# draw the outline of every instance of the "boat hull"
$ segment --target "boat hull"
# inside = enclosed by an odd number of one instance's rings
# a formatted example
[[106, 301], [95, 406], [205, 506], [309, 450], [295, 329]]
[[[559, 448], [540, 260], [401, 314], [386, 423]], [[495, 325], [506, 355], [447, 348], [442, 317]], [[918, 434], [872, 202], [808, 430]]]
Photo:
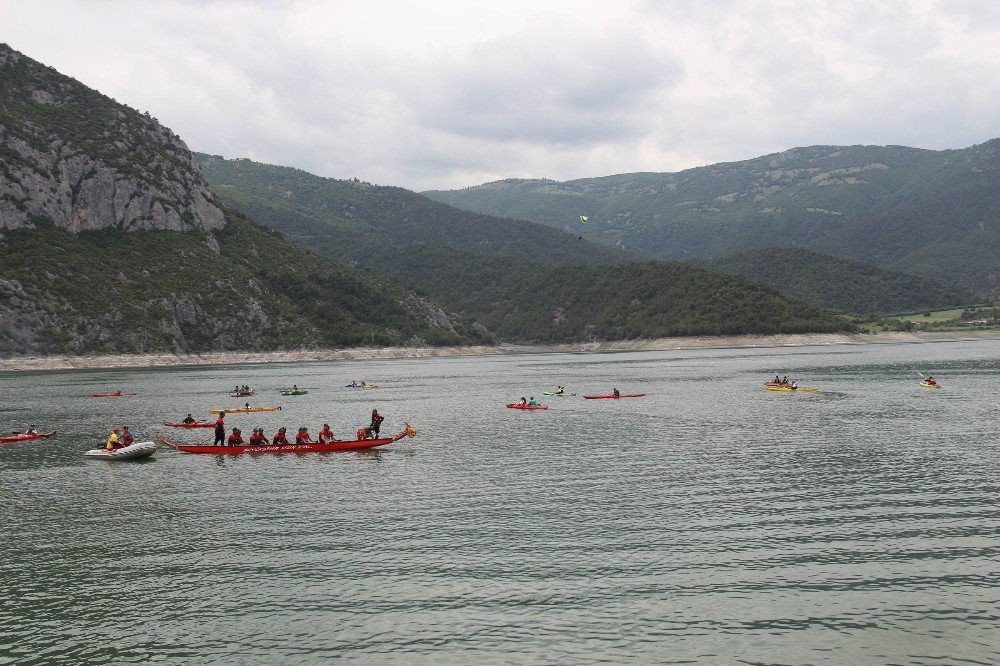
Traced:
[[210, 413], [215, 414], [219, 414], [225, 412], [226, 414], [239, 413], [250, 413], [269, 412], [280, 411], [281, 407], [266, 406], [268, 407], [235, 408], [233, 409], [215, 409], [209, 410]]
[[97, 398], [106, 397], [119, 397], [136, 396], [136, 393], [95, 393], [91, 396]]
[[163, 422], [163, 425], [169, 427], [186, 428], [190, 429], [199, 428], [213, 428], [215, 424], [207, 422], [182, 423]]
[[33, 435], [23, 434], [0, 437], [0, 443], [10, 443], [35, 440], [48, 438], [56, 435], [55, 431], [44, 433], [38, 433]]
[[647, 394], [641, 393], [636, 394], [621, 394], [616, 396], [612, 394], [602, 395], [592, 395], [590, 396], [586, 395], [582, 397], [589, 400], [598, 399], [609, 399], [632, 398], [643, 397]]
[[130, 460], [148, 457], [154, 454], [156, 450], [155, 442], [150, 441], [145, 442], [138, 442], [126, 447], [115, 449], [110, 451], [105, 448], [92, 449], [84, 453], [85, 457], [96, 459], [113, 460]]
[[925, 388], [940, 389], [942, 388], [940, 384], [929, 384], [925, 382], [921, 382], [920, 386]]
[[548, 392], [544, 392], [541, 394], [546, 396], [561, 397], [567, 397], [576, 396], [576, 393], [568, 393]]
[[186, 453], [224, 455], [257, 454], [294, 453], [341, 451], [358, 450], [383, 446], [395, 442], [397, 438], [382, 438], [378, 439], [332, 442], [323, 444], [318, 443], [306, 444], [300, 444], [252, 446], [248, 445], [234, 446], [189, 445], [181, 444], [176, 446], [177, 450]]
[[776, 392], [799, 393], [812, 393], [819, 392], [819, 388], [802, 388], [780, 387], [766, 387], [766, 391]]
[[506, 407], [510, 409], [525, 410], [547, 410], [549, 406], [539, 405], [524, 405], [517, 403], [507, 404]]

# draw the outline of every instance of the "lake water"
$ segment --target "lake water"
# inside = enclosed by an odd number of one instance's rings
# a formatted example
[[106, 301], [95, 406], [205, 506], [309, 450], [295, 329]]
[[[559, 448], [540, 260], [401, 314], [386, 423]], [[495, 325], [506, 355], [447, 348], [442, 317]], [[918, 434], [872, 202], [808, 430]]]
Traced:
[[[336, 659], [372, 663], [575, 663], [606, 662], [988, 664], [1000, 662], [1000, 437], [998, 432], [1000, 341], [902, 345], [516, 356], [159, 370], [0, 374], [0, 423], [9, 432], [31, 423], [61, 432], [56, 440], [0, 445], [0, 663], [297, 663]], [[187, 455], [163, 448], [149, 462], [109, 463], [80, 457], [117, 423], [193, 441], [212, 431], [168, 432], [157, 423], [241, 403], [226, 394], [239, 382], [262, 389], [253, 404], [281, 404], [279, 414], [230, 415], [227, 425], [317, 429], [326, 420], [340, 437], [354, 431], [376, 405], [386, 416], [383, 432], [395, 433], [409, 419], [421, 435], [369, 452], [228, 457]], [[559, 383], [576, 392], [645, 391], [649, 397], [621, 401], [551, 398], [549, 412], [517, 412], [503, 405]], [[789, 395], [762, 391], [762, 380], [787, 373], [821, 393]], [[140, 393], [134, 398], [94, 400], [89, 393], [120, 388]], [[917, 370], [939, 376], [945, 390], [920, 389]], [[312, 390], [306, 397], [280, 397], [276, 389], [296, 383]], [[378, 382], [375, 392], [342, 388], [352, 378]]]

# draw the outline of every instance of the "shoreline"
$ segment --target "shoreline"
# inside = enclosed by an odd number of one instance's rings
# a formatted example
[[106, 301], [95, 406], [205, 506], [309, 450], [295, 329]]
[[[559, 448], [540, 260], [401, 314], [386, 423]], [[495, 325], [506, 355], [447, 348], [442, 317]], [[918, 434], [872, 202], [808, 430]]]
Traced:
[[499, 346], [355, 348], [342, 349], [294, 350], [263, 352], [211, 352], [203, 354], [178, 354], [162, 353], [134, 354], [29, 356], [0, 359], [0, 372], [14, 372], [203, 366], [246, 365], [310, 362], [505, 355], [540, 353], [588, 353], [740, 348], [776, 348], [806, 346], [923, 343], [965, 340], [1000, 339], [1000, 330], [994, 331], [973, 331], [900, 333], [822, 333], [677, 337], [600, 342], [526, 345], [508, 344]]

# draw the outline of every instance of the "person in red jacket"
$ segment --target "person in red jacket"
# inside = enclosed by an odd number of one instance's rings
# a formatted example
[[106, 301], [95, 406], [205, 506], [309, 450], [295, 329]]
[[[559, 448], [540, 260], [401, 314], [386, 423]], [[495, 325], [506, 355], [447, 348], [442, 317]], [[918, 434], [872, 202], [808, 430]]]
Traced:
[[240, 429], [234, 428], [227, 441], [227, 446], [240, 446], [244, 444]]
[[272, 443], [274, 445], [285, 445], [289, 444], [286, 433], [286, 427], [281, 427], [277, 433], [273, 436]]
[[296, 435], [295, 442], [297, 444], [308, 444], [313, 443], [306, 427], [300, 427]]
[[263, 446], [268, 444], [268, 441], [264, 433], [262, 428], [255, 428], [249, 439], [250, 445], [255, 446]]
[[330, 428], [329, 424], [324, 424], [322, 429], [318, 432], [318, 438], [319, 442], [323, 444], [332, 442], [336, 441], [334, 434]]
[[224, 420], [225, 412], [220, 412], [215, 423], [215, 438], [214, 445], [224, 445], [225, 441], [225, 429]]

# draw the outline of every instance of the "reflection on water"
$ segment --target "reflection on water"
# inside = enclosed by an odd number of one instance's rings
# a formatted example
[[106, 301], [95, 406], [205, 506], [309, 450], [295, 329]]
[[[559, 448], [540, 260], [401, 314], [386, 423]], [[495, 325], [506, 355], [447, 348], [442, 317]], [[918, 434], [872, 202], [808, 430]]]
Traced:
[[[164, 661], [265, 663], [342, 658], [375, 662], [517, 663], [655, 661], [778, 663], [996, 663], [1000, 657], [1000, 518], [996, 419], [1000, 343], [980, 342], [860, 347], [467, 358], [170, 370], [13, 374], [2, 376], [0, 419], [9, 431], [34, 423], [60, 432], [55, 440], [0, 445], [0, 663]], [[282, 412], [229, 416], [226, 423], [245, 429], [331, 425], [342, 438], [355, 431], [376, 405], [387, 418], [382, 430], [395, 433], [409, 419], [422, 433], [377, 451], [244, 457], [191, 456], [163, 448], [147, 465], [83, 460], [83, 451], [103, 441], [110, 426], [128, 424], [146, 439], [168, 431], [158, 423], [242, 403], [226, 395], [237, 382], [260, 388], [251, 404], [281, 404]], [[615, 387], [649, 393], [644, 399], [613, 401], [552, 398], [549, 412], [508, 411], [503, 404], [559, 384], [582, 395]], [[763, 392], [760, 382], [778, 372], [824, 391], [792, 395]], [[932, 392], [917, 387], [917, 369], [939, 375], [946, 389]], [[136, 398], [93, 400], [90, 392], [120, 387], [140, 393]], [[355, 392], [341, 385], [361, 374], [384, 388]], [[276, 390], [293, 383], [313, 388], [307, 396], [281, 397]], [[171, 431], [176, 438], [198, 441], [205, 433]]]

